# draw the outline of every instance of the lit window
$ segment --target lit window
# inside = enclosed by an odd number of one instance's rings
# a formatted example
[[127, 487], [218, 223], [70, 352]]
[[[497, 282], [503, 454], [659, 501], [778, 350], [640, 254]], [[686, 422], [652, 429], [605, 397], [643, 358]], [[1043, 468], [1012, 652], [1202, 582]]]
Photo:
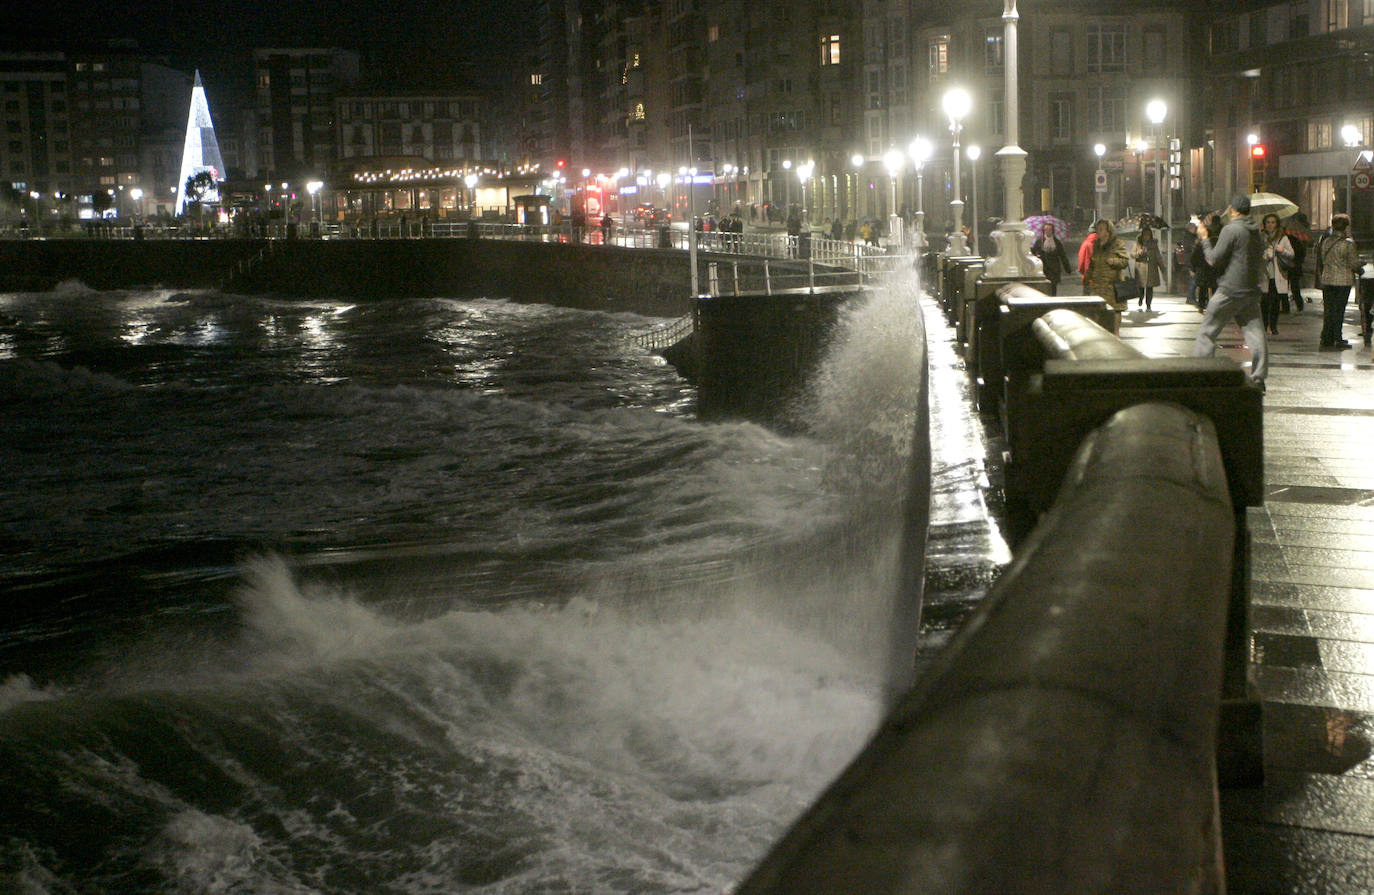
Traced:
[[930, 73], [933, 77], [938, 78], [948, 73], [949, 61], [950, 39], [949, 35], [940, 35], [931, 41], [928, 48], [929, 68]]
[[840, 65], [840, 37], [837, 33], [820, 37], [821, 65]]
[[636, 103], [632, 117], [635, 120], [644, 120], [645, 116], [645, 108], [643, 103]]
[[530, 75], [530, 81], [531, 85], [537, 86], [542, 85], [542, 73], [534, 73]]
[[719, 40], [719, 27], [720, 26], [713, 24], [708, 27], [708, 42], [715, 42]]
[[1002, 70], [1004, 65], [1003, 40], [1003, 34], [999, 31], [990, 29], [985, 32], [984, 39], [984, 54], [985, 72], [997, 72]]
[[1125, 72], [1126, 59], [1125, 26], [1120, 24], [1104, 25], [1092, 24], [1087, 27], [1087, 70], [1091, 72]]

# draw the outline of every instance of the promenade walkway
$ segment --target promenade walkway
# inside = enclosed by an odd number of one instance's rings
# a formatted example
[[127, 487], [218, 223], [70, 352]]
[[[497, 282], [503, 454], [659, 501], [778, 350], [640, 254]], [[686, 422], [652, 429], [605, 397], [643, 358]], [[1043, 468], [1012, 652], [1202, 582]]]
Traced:
[[[1264, 787], [1226, 790], [1221, 794], [1229, 895], [1266, 893], [1336, 895], [1374, 892], [1374, 601], [1374, 361], [1356, 334], [1353, 306], [1344, 332], [1355, 347], [1341, 352], [1318, 351], [1321, 311], [1319, 292], [1307, 290], [1314, 303], [1280, 318], [1280, 335], [1269, 337], [1271, 368], [1264, 405], [1266, 506], [1249, 511], [1253, 545], [1252, 594], [1252, 674], [1264, 705]], [[1177, 296], [1155, 296], [1153, 315], [1133, 311], [1124, 317], [1121, 337], [1150, 356], [1190, 355], [1200, 315]], [[1221, 352], [1243, 362], [1248, 356], [1239, 330], [1232, 325], [1224, 334]]]

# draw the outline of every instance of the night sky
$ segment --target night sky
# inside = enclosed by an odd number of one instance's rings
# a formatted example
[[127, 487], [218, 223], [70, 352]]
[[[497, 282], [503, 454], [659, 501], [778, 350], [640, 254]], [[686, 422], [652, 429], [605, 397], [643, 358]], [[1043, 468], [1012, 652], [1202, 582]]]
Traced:
[[0, 0], [0, 47], [11, 50], [67, 49], [108, 38], [131, 38], [149, 55], [166, 55], [174, 68], [201, 69], [213, 105], [216, 92], [228, 99], [251, 89], [251, 50], [256, 47], [337, 46], [362, 52], [364, 69], [389, 84], [402, 87], [449, 86], [490, 79], [500, 61], [510, 58], [519, 40], [515, 25], [529, 19], [516, 11], [524, 0], [400, 0], [390, 3], [337, 0], [333, 2], [217, 0]]

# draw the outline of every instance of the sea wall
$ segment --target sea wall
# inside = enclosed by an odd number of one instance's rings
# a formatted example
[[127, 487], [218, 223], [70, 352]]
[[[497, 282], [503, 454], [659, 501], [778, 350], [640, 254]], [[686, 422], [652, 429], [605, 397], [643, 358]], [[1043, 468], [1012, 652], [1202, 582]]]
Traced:
[[[98, 289], [153, 287], [181, 288], [228, 288], [233, 291], [266, 292], [309, 297], [342, 296], [357, 298], [440, 295], [454, 297], [494, 296], [592, 310], [627, 311], [656, 316], [677, 316], [691, 310], [688, 256], [682, 251], [461, 238], [398, 240], [278, 240], [268, 258], [255, 262], [267, 243], [248, 239], [175, 240], [0, 240], [0, 291], [43, 291], [72, 278]], [[241, 262], [253, 262], [247, 275], [231, 275]]]

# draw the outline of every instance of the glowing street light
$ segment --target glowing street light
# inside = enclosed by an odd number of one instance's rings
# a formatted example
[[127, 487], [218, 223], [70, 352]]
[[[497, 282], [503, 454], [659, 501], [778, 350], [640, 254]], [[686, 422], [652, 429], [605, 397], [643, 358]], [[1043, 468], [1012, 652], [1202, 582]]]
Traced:
[[475, 188], [480, 179], [476, 173], [468, 173], [464, 178], [464, 184], [469, 192], [469, 218], [475, 217]]
[[309, 181], [306, 185], [306, 189], [312, 200], [314, 222], [317, 226], [317, 233], [320, 220], [320, 204], [318, 198], [318, 194], [323, 185], [322, 181]]
[[814, 171], [815, 163], [811, 160], [797, 166], [796, 171], [798, 179], [801, 185], [801, 193], [802, 217], [805, 218], [807, 209], [806, 186]]
[[850, 192], [852, 204], [853, 215], [856, 219], [860, 215], [858, 186], [860, 179], [860, 173], [866, 161], [865, 157], [860, 153], [855, 152], [851, 157], [850, 162], [854, 172], [851, 175], [851, 188]]
[[915, 232], [913, 238], [913, 247], [920, 253], [927, 245], [924, 228], [923, 191], [923, 166], [934, 150], [930, 141], [923, 137], [917, 135], [908, 148], [908, 153], [912, 160], [915, 168], [917, 179], [915, 226]]
[[953, 182], [953, 197], [950, 203], [954, 226], [950, 239], [948, 250], [953, 255], [966, 255], [969, 251], [962, 231], [963, 203], [961, 196], [962, 188], [960, 174], [960, 133], [962, 129], [962, 119], [966, 117], [971, 107], [971, 99], [965, 90], [955, 87], [946, 92], [942, 99], [942, 106], [950, 121], [950, 129], [952, 136]]

